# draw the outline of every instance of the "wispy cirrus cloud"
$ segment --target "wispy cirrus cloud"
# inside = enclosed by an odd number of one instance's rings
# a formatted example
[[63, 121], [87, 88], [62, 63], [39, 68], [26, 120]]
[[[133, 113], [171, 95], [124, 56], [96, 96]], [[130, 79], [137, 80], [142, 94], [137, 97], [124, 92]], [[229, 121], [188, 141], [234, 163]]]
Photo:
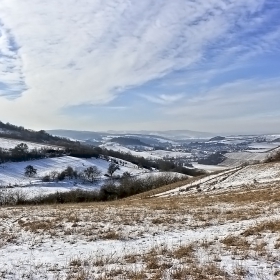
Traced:
[[24, 89], [24, 80], [22, 76], [22, 70], [21, 72], [22, 67], [21, 60], [18, 51], [18, 47], [9, 29], [6, 28], [0, 20], [0, 76], [1, 74], [0, 81], [0, 96], [12, 99], [17, 97], [21, 94]]
[[147, 100], [151, 102], [152, 102], [163, 105], [168, 105], [176, 102], [182, 99], [184, 95], [182, 94], [168, 94], [170, 95], [165, 94], [161, 94], [156, 96], [154, 95], [148, 95], [142, 94], [141, 96]]
[[[164, 114], [167, 114], [172, 120], [172, 116], [178, 119], [196, 119], [195, 126], [200, 127], [207, 126], [209, 131], [215, 131], [215, 126], [220, 128], [220, 131], [249, 133], [253, 131], [260, 133], [261, 131], [266, 132], [273, 132], [276, 125], [280, 126], [280, 113], [278, 104], [280, 103], [280, 96], [279, 94], [280, 82], [278, 78], [264, 80], [260, 79], [240, 80], [234, 82], [211, 88], [206, 92], [202, 92], [190, 98], [186, 98], [180, 102], [180, 106], [174, 106], [164, 110]], [[266, 127], [262, 126], [267, 122]]]
[[[183, 95], [175, 92], [182, 92], [186, 95], [194, 85], [206, 84], [223, 72], [243, 66], [243, 61], [267, 52], [277, 52], [279, 45], [279, 22], [275, 19], [280, 13], [274, 0], [211, 0], [207, 1], [197, 0], [192, 1], [178, 0], [172, 1], [164, 0], [160, 1], [98, 0], [67, 0], [0, 0], [0, 63], [0, 117], [12, 121], [20, 121], [29, 126], [40, 127], [69, 126], [80, 127], [79, 119], [69, 113], [65, 117], [61, 112], [66, 108], [86, 104], [116, 107], [111, 102], [123, 94], [130, 95], [130, 89], [137, 88], [157, 79], [164, 83], [166, 77], [177, 71], [185, 71], [185, 75], [176, 81], [185, 87], [184, 93], [181, 88], [159, 93], [149, 90], [140, 94], [145, 99], [158, 105], [175, 104], [183, 99]], [[92, 127], [103, 121], [101, 114], [99, 119], [92, 119]], [[176, 82], [175, 76], [170, 83]], [[120, 108], [128, 105], [121, 103]]]

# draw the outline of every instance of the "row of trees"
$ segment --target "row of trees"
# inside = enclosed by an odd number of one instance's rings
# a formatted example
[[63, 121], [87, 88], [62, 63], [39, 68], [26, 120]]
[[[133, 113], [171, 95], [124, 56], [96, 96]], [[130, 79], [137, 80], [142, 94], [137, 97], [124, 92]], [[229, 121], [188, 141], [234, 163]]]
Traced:
[[32, 160], [40, 159], [48, 157], [53, 157], [62, 156], [65, 152], [61, 149], [39, 148], [41, 149], [29, 149], [28, 145], [25, 143], [21, 143], [10, 149], [6, 149], [0, 148], [0, 163], [11, 162], [18, 162]]
[[[102, 173], [102, 171], [95, 166], [92, 166], [88, 167], [81, 172], [79, 172], [75, 170], [70, 166], [69, 165], [66, 169], [61, 172], [54, 171], [50, 172], [50, 174], [44, 176], [42, 180], [45, 182], [56, 181], [62, 181], [66, 179], [72, 180], [73, 179], [81, 179], [88, 182], [93, 183], [101, 177]], [[24, 172], [25, 176], [31, 178], [31, 177], [35, 177], [37, 174], [37, 169], [32, 166], [33, 165], [28, 165], [27, 167], [26, 165]], [[106, 175], [112, 178], [114, 173], [118, 170], [119, 170], [119, 166], [113, 162], [109, 164]], [[125, 171], [124, 176], [125, 176], [127, 177], [131, 175], [127, 172], [126, 173]]]
[[52, 204], [73, 203], [90, 202], [107, 201], [125, 198], [126, 197], [141, 193], [158, 188], [162, 186], [170, 184], [182, 180], [182, 178], [165, 174], [161, 176], [153, 176], [142, 178], [130, 177], [120, 180], [117, 185], [113, 180], [110, 180], [103, 185], [99, 190], [89, 191], [84, 191], [79, 189], [66, 192], [58, 192], [46, 196], [42, 195], [32, 198], [27, 198], [24, 194], [20, 192], [16, 195], [9, 195], [8, 192], [6, 197], [4, 193], [0, 194], [0, 205], [20, 205], [27, 204], [31, 205], [38, 204]]

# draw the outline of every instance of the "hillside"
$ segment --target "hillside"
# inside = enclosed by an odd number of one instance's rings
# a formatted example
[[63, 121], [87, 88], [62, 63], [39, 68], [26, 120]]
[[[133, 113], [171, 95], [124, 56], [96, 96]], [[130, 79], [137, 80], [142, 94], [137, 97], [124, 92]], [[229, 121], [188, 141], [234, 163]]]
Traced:
[[113, 137], [114, 135], [122, 137], [123, 136], [137, 136], [141, 137], [142, 136], [146, 137], [161, 138], [166, 141], [167, 140], [180, 140], [194, 138], [207, 138], [215, 136], [212, 133], [187, 130], [177, 130], [157, 131], [139, 130], [141, 131], [132, 130], [122, 131], [118, 131], [112, 130], [104, 132], [88, 131], [62, 130], [64, 129], [58, 130], [48, 130], [47, 132], [53, 135], [81, 140], [92, 139], [99, 140], [105, 136], [109, 136]]
[[267, 184], [274, 184], [280, 182], [280, 163], [279, 162], [275, 163], [266, 163], [246, 166], [244, 167], [238, 167], [219, 172], [219, 173], [207, 176], [202, 179], [193, 182], [184, 186], [171, 190], [167, 192], [160, 193], [155, 196], [159, 197], [163, 197], [177, 195], [185, 195], [190, 193], [220, 191], [227, 190], [229, 191], [235, 188], [246, 188], [247, 186], [251, 186], [260, 187]]
[[71, 142], [68, 140], [60, 137], [54, 136], [51, 135], [44, 131], [45, 130], [36, 131], [24, 128], [24, 127], [13, 125], [9, 123], [4, 124], [4, 123], [0, 121], [0, 137], [3, 138], [14, 139], [23, 141], [27, 141], [41, 143], [47, 143], [57, 145], [61, 145]]
[[[42, 178], [46, 175], [54, 171], [59, 172], [64, 171], [69, 165], [75, 170], [80, 172], [88, 167], [92, 166], [96, 166], [102, 173], [101, 178], [105, 179], [104, 174], [106, 174], [110, 162], [106, 160], [93, 158], [87, 159], [83, 159], [67, 156], [62, 157], [41, 159], [25, 162], [21, 162], [7, 163], [0, 165], [0, 186], [13, 186], [42, 185]], [[120, 165], [119, 166], [120, 169], [116, 171], [115, 175], [121, 175], [125, 172], [129, 172], [133, 175], [137, 175], [149, 172], [150, 171], [142, 168], [140, 169], [135, 165], [128, 162], [124, 162], [124, 166]], [[24, 176], [24, 169], [27, 165], [31, 165], [37, 169], [37, 175], [31, 178]], [[73, 186], [73, 182], [69, 182], [63, 183], [62, 181], [59, 185], [65, 185], [65, 189]], [[53, 188], [58, 183], [54, 183], [49, 187]]]
[[180, 158], [182, 157], [187, 158], [191, 156], [191, 154], [189, 153], [173, 151], [163, 150], [152, 150], [142, 151], [140, 152], [132, 150], [117, 143], [111, 143], [110, 142], [100, 145], [101, 148], [105, 148], [106, 149], [124, 153], [128, 153], [133, 155], [137, 157], [143, 157], [147, 159], [151, 159], [155, 160], [169, 158]]
[[2, 279], [24, 279], [25, 275], [33, 279], [52, 279], [56, 277], [60, 279], [171, 279], [265, 279], [278, 280], [280, 275], [280, 216], [279, 163], [271, 163], [232, 169], [198, 179], [193, 179], [192, 183], [160, 194], [159, 197], [150, 197], [146, 199], [144, 194], [123, 200], [103, 203], [59, 205], [55, 206], [9, 207], [2, 208], [0, 230], [2, 234], [0, 262]]
[[115, 137], [109, 140], [112, 142], [114, 142], [119, 144], [122, 145], [127, 146], [125, 145], [142, 146], [148, 146], [146, 147], [151, 146], [147, 144], [139, 140], [139, 139], [127, 137]]
[[226, 139], [226, 137], [219, 136], [215, 136], [217, 137], [214, 137], [208, 140], [209, 141], [221, 141]]
[[35, 149], [39, 149], [43, 148], [48, 149], [58, 149], [62, 148], [60, 146], [37, 143], [29, 141], [24, 141], [10, 138], [6, 138], [0, 137], [0, 148], [5, 149], [11, 149], [20, 144], [24, 142], [25, 143], [26, 143], [29, 149], [30, 150]]
[[280, 151], [280, 150], [279, 146], [275, 146], [277, 147], [267, 149], [261, 152], [257, 151], [252, 151], [236, 152], [228, 153], [224, 154], [224, 159], [222, 163], [219, 165], [231, 167], [235, 166], [239, 166], [243, 164], [252, 164], [260, 162], [264, 162], [275, 155], [276, 153]]

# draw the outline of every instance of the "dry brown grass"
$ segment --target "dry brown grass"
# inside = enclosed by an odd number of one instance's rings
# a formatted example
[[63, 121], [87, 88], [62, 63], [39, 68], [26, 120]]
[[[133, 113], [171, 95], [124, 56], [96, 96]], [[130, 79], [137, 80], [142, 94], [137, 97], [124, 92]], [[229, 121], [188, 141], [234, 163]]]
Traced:
[[221, 239], [221, 243], [228, 247], [237, 247], [241, 249], [243, 248], [247, 250], [250, 248], [250, 244], [249, 243], [246, 239], [239, 236], [235, 236], [229, 235], [231, 236], [228, 236], [222, 240]]
[[121, 237], [120, 233], [119, 233], [116, 231], [111, 229], [111, 230], [108, 231], [102, 235], [103, 239], [112, 240], [117, 240], [121, 239]]
[[276, 249], [280, 249], [280, 238], [276, 240], [274, 247]]
[[25, 222], [23, 220], [19, 220], [18, 223], [24, 230], [29, 231], [36, 233], [40, 231], [48, 231], [54, 227], [54, 222], [50, 220], [43, 220], [45, 221], [37, 220]]
[[126, 200], [142, 199], [146, 199], [158, 194], [175, 189], [179, 187], [181, 187], [185, 185], [196, 181], [206, 176], [204, 175], [202, 176], [201, 176], [184, 180], [163, 186], [159, 188], [143, 193], [132, 196], [125, 199]]
[[191, 243], [190, 245], [182, 246], [178, 248], [178, 249], [173, 252], [174, 257], [179, 259], [184, 258], [192, 258], [194, 255], [194, 247]]
[[[243, 231], [243, 235], [230, 235], [226, 237], [208, 240], [202, 240], [198, 243], [169, 248], [165, 246], [155, 244], [154, 248], [148, 252], [136, 254], [126, 254], [121, 258], [102, 254], [89, 257], [85, 263], [85, 258], [70, 259], [68, 270], [69, 272], [68, 279], [163, 279], [168, 276], [172, 279], [243, 279], [248, 271], [240, 266], [235, 269], [234, 276], [230, 277], [219, 267], [221, 259], [221, 252], [231, 255], [232, 259], [239, 260], [252, 256], [264, 260], [269, 258], [268, 249], [270, 245], [266, 243], [264, 239], [259, 238], [261, 233], [274, 233], [272, 245], [274, 251], [280, 248], [280, 239], [276, 241], [280, 228], [279, 220], [260, 222], [246, 229], [248, 223], [253, 224], [251, 220], [259, 217], [263, 219], [279, 213], [280, 200], [276, 198], [280, 196], [280, 190], [274, 186], [268, 186], [257, 189], [251, 186], [245, 189], [225, 190], [214, 193], [200, 193], [163, 198], [153, 198], [135, 197], [128, 199], [103, 203], [93, 203], [46, 206], [20, 207], [5, 207], [0, 217], [4, 221], [12, 216], [13, 220], [12, 224], [15, 232], [23, 230], [28, 231], [34, 240], [38, 238], [58, 238], [64, 242], [76, 242], [75, 240], [92, 243], [106, 239], [111, 240], [131, 240], [165, 234], [165, 232], [183, 232], [191, 229], [208, 230], [208, 227], [249, 220], [240, 224], [247, 225], [238, 229]], [[6, 232], [7, 242], [16, 240], [16, 236], [9, 239], [9, 226], [2, 223], [0, 227], [0, 232]], [[210, 261], [201, 265], [197, 250], [203, 251]]]
[[130, 271], [126, 273], [127, 279], [136, 280], [142, 280], [147, 279], [146, 275], [145, 270], [139, 270], [137, 271]]
[[[86, 240], [109, 239], [125, 239], [129, 237], [135, 238], [140, 236], [144, 233], [144, 229], [153, 234], [155, 230], [181, 230], [223, 224], [251, 219], [266, 215], [268, 216], [277, 213], [277, 209], [280, 208], [280, 202], [275, 202], [275, 196], [280, 195], [280, 190], [269, 186], [265, 189], [256, 189], [224, 191], [216, 194], [207, 193], [195, 194], [188, 196], [181, 196], [162, 198], [136, 199], [125, 199], [125, 200], [102, 203], [73, 204], [65, 205], [30, 207], [19, 207], [7, 208], [9, 213], [4, 216], [14, 215], [16, 217], [27, 209], [31, 213], [38, 213], [36, 216], [28, 215], [18, 220], [19, 226], [25, 230], [40, 234], [44, 234], [48, 233], [52, 235], [58, 234], [68, 236], [75, 234], [79, 234]], [[104, 222], [109, 222], [115, 233], [111, 233], [103, 227]], [[136, 224], [139, 228], [138, 234], [131, 232], [131, 227], [135, 226]], [[275, 230], [279, 230], [274, 222], [273, 229], [270, 224], [265, 227]], [[245, 234], [250, 233], [247, 230]], [[121, 225], [121, 229], [117, 228]]]
[[150, 256], [146, 256], [144, 259], [146, 263], [146, 266], [148, 270], [152, 270], [159, 269], [160, 267], [160, 265], [157, 257], [153, 255], [148, 255]]
[[0, 233], [0, 248], [8, 244], [9, 243], [15, 243], [18, 237], [15, 233], [3, 230]]
[[197, 263], [192, 263], [191, 265], [187, 266], [179, 267], [173, 270], [171, 274], [172, 279], [181, 280], [190, 279], [194, 280], [199, 279], [207, 280], [220, 279], [229, 279], [228, 274], [218, 266], [212, 263], [212, 264], [201, 265]]
[[275, 220], [273, 221], [267, 221], [260, 223], [257, 225], [249, 228], [242, 233], [243, 237], [244, 236], [258, 235], [263, 232], [267, 232], [267, 231], [275, 233], [276, 232], [280, 232], [280, 222], [279, 220]]

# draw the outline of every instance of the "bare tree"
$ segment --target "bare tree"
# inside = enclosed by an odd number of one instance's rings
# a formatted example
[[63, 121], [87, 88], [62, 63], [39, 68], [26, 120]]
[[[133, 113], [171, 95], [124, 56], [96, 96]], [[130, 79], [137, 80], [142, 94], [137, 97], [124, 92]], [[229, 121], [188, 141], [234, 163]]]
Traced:
[[57, 178], [59, 174], [60, 173], [56, 171], [52, 171], [51, 173], [50, 171], [50, 179], [53, 181], [57, 180]]
[[84, 170], [83, 174], [86, 180], [87, 180], [92, 183], [97, 180], [100, 176], [102, 172], [95, 166], [91, 166]]
[[34, 177], [37, 173], [37, 169], [36, 169], [31, 165], [29, 165], [25, 167], [25, 173], [24, 171], [25, 176], [30, 177]]
[[110, 176], [111, 178], [115, 172], [116, 171], [120, 169], [118, 165], [114, 163], [110, 163], [110, 164], [107, 171]]

